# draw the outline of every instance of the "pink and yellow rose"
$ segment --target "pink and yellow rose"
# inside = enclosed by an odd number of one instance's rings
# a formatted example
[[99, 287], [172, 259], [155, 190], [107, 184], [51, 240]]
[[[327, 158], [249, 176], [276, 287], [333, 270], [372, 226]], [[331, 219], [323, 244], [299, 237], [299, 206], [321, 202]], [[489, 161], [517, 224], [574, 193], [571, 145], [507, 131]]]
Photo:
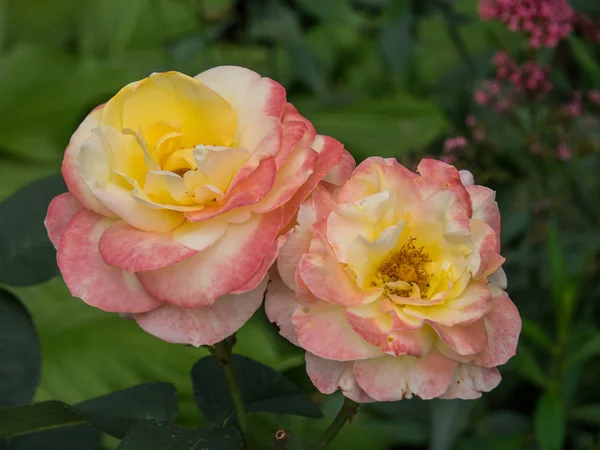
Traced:
[[340, 389], [346, 397], [359, 402], [392, 401], [416, 395], [422, 398], [475, 398], [497, 386], [501, 378], [497, 368], [514, 355], [521, 326], [518, 311], [505, 292], [506, 278], [501, 267], [505, 259], [500, 255], [500, 215], [493, 190], [474, 184], [472, 175], [439, 161], [424, 158], [415, 174], [394, 160], [372, 157], [360, 164], [342, 188], [320, 185], [300, 208], [295, 229], [281, 249], [277, 265], [280, 276], [269, 287], [265, 305], [269, 318], [278, 325], [283, 336], [306, 350], [307, 371], [315, 386], [326, 395]]
[[157, 73], [123, 88], [117, 95], [91, 112], [73, 135], [64, 155], [62, 170], [69, 192], [56, 197], [49, 206], [46, 222], [49, 236], [57, 249], [58, 266], [71, 293], [88, 304], [106, 311], [130, 314], [144, 330], [167, 341], [197, 345], [213, 344], [236, 332], [261, 304], [268, 279], [267, 274], [287, 236], [281, 232], [311, 191], [326, 176], [335, 184], [353, 170], [353, 160], [337, 140], [316, 134], [314, 127], [287, 101], [284, 87], [247, 69], [229, 66], [213, 68], [193, 78], [176, 72]]

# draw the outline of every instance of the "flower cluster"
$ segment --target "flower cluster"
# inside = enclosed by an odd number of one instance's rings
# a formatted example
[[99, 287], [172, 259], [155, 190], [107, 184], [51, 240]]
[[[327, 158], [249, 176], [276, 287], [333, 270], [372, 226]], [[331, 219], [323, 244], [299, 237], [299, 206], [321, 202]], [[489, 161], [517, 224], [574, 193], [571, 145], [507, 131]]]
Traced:
[[563, 39], [570, 34], [573, 28], [572, 22], [574, 15], [573, 10], [566, 0], [480, 0], [479, 9], [481, 18], [485, 20], [497, 19], [503, 22], [513, 31], [520, 31], [526, 33], [529, 37], [529, 45], [534, 48], [545, 47], [554, 47]]
[[[90, 113], [71, 138], [61, 170], [69, 191], [51, 201], [45, 223], [65, 282], [72, 294], [93, 307], [131, 317], [147, 332], [169, 342], [211, 346], [236, 332], [260, 306], [270, 280], [266, 309], [285, 337], [306, 350], [307, 371], [316, 387], [326, 394], [338, 389], [355, 401], [396, 400], [415, 394], [423, 398], [475, 398], [495, 387], [501, 379], [497, 367], [513, 356], [521, 325], [519, 314], [505, 292], [506, 282], [500, 252], [500, 217], [493, 191], [474, 184], [472, 175], [438, 161], [423, 159], [416, 175], [392, 159], [370, 158], [354, 171], [355, 161], [337, 140], [318, 134], [310, 122], [288, 103], [282, 85], [240, 67], [217, 67], [192, 78], [176, 72], [155, 74], [125, 87], [113, 98]], [[447, 142], [448, 153], [466, 145], [466, 139], [460, 136]], [[270, 270], [276, 260], [279, 272]]]
[[597, 20], [591, 19], [593, 18], [586, 14], [576, 14], [574, 17], [573, 24], [575, 31], [581, 34], [584, 39], [585, 40], [593, 44], [600, 44], [600, 24]]

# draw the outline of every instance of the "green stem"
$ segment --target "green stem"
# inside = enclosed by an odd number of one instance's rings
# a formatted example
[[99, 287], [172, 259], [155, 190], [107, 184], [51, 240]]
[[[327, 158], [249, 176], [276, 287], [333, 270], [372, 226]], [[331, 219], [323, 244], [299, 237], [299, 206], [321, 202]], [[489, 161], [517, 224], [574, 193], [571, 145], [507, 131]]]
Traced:
[[356, 415], [359, 404], [347, 398], [346, 397], [343, 404], [338, 414], [322, 436], [321, 439], [315, 448], [315, 450], [325, 450], [329, 444], [337, 435], [347, 421], [352, 419]]
[[239, 427], [246, 443], [248, 443], [248, 427], [245, 407], [241, 392], [239, 389], [231, 360], [232, 348], [235, 343], [235, 336], [231, 336], [215, 345], [213, 353], [218, 362], [223, 368], [226, 379], [231, 395], [238, 422]]

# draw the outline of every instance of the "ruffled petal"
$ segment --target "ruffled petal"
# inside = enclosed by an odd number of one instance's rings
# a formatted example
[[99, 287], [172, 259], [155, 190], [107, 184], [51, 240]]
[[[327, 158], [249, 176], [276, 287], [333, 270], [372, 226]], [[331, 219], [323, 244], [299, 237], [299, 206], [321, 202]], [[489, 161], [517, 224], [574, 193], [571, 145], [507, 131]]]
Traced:
[[76, 156], [81, 146], [87, 139], [91, 137], [93, 129], [99, 126], [99, 120], [102, 113], [103, 104], [92, 111], [81, 124], [72, 136], [64, 154], [61, 171], [66, 184], [70, 192], [84, 207], [97, 213], [109, 217], [116, 217], [114, 213], [108, 209], [95, 198], [83, 177], [76, 159]]
[[380, 358], [361, 361], [356, 361], [354, 365], [354, 374], [359, 385], [368, 395], [377, 401], [396, 401], [416, 395], [423, 399], [430, 399], [438, 397], [446, 391], [453, 377], [457, 363], [443, 356], [438, 352], [434, 350], [421, 359], [411, 356], [403, 356], [395, 357], [387, 355]]
[[185, 217], [192, 222], [197, 222], [215, 217], [236, 208], [258, 203], [263, 196], [267, 194], [274, 184], [277, 173], [277, 169], [274, 158], [269, 157], [260, 161], [256, 167], [244, 178], [238, 181], [234, 179], [223, 199], [220, 203], [214, 206], [206, 206], [202, 209], [197, 211], [186, 212]]
[[344, 149], [339, 163], [331, 169], [323, 179], [323, 181], [328, 182], [337, 186], [343, 186], [350, 177], [356, 166], [356, 162], [353, 157], [348, 151]]
[[239, 295], [231, 294], [218, 298], [213, 305], [189, 309], [172, 305], [165, 305], [153, 311], [143, 314], [136, 314], [134, 317], [140, 327], [150, 334], [170, 343], [187, 344], [195, 346], [212, 345], [223, 340], [234, 333], [246, 323], [262, 303], [263, 294], [267, 284], [267, 278], [253, 290]]
[[344, 308], [314, 299], [314, 301], [302, 302], [292, 317], [292, 321], [296, 326], [296, 332], [301, 347], [312, 353], [323, 358], [339, 361], [347, 361], [378, 357], [384, 354], [381, 350], [367, 342], [353, 330], [344, 314]]
[[280, 334], [289, 341], [295, 345], [300, 346], [297, 339], [296, 331], [296, 327], [291, 318], [295, 311], [297, 306], [295, 299], [295, 292], [288, 288], [277, 275], [273, 275], [267, 290], [265, 300], [265, 311], [270, 321], [278, 326]]
[[488, 337], [483, 318], [468, 324], [449, 326], [445, 326], [434, 323], [431, 324], [442, 341], [460, 355], [473, 355], [483, 350], [488, 343]]
[[418, 185], [423, 199], [427, 198], [431, 194], [440, 190], [448, 190], [454, 193], [459, 202], [467, 212], [467, 214], [470, 218], [472, 213], [471, 200], [467, 191], [461, 180], [461, 176], [455, 167], [438, 160], [428, 158], [424, 158], [420, 163], [417, 169], [421, 176], [421, 180], [416, 184]]
[[82, 209], [82, 205], [78, 201], [75, 196], [68, 192], [57, 196], [50, 202], [44, 223], [50, 240], [56, 249], [58, 247], [62, 236], [70, 220]]
[[369, 288], [362, 291], [344, 270], [329, 247], [321, 237], [315, 237], [312, 241], [308, 253], [302, 256], [299, 266], [299, 275], [310, 291], [317, 297], [330, 302], [348, 306], [368, 303], [377, 299], [383, 293], [383, 288]]
[[501, 380], [501, 375], [497, 368], [485, 368], [472, 364], [459, 363], [452, 380], [446, 392], [440, 396], [440, 398], [449, 399], [453, 399], [457, 398], [467, 400], [480, 398], [483, 392], [488, 392], [497, 387]]
[[237, 224], [229, 224], [226, 234], [214, 245], [194, 256], [174, 265], [155, 270], [139, 272], [138, 276], [147, 291], [160, 300], [179, 306], [191, 308], [213, 304], [218, 298], [239, 288], [250, 280], [260, 267], [263, 262], [266, 252], [274, 242], [281, 226], [281, 216], [275, 212], [265, 215], [254, 215], [248, 221]]
[[314, 170], [318, 155], [315, 151], [307, 147], [297, 147], [278, 169], [274, 184], [268, 193], [255, 205], [251, 208], [255, 212], [262, 213], [271, 211], [289, 201], [306, 181]]
[[519, 313], [516, 307], [505, 292], [498, 289], [491, 288], [493, 295], [491, 302], [491, 311], [484, 318], [485, 328], [487, 332], [487, 346], [475, 357], [475, 363], [485, 367], [490, 367], [505, 364], [509, 359], [515, 355], [522, 323]]
[[360, 387], [356, 381], [352, 370], [353, 366], [353, 362], [341, 362], [323, 359], [307, 351], [305, 355], [306, 363], [306, 370], [314, 386], [321, 392], [325, 394], [331, 394], [339, 389], [345, 397], [359, 403], [366, 403], [374, 401]]
[[102, 234], [115, 221], [103, 217], [88, 210], [82, 210], [74, 216], [68, 225], [60, 241], [58, 252], [57, 261], [65, 282], [72, 294], [90, 305], [108, 312], [136, 313], [149, 311], [159, 306], [160, 302], [153, 298], [143, 289], [136, 276], [116, 267], [109, 266], [103, 261], [98, 248], [98, 244]]
[[495, 192], [485, 186], [474, 185], [466, 187], [469, 194], [473, 210], [472, 218], [486, 223], [495, 231], [497, 240], [495, 251], [500, 252], [500, 237], [501, 221], [499, 209], [497, 202], [495, 200]]

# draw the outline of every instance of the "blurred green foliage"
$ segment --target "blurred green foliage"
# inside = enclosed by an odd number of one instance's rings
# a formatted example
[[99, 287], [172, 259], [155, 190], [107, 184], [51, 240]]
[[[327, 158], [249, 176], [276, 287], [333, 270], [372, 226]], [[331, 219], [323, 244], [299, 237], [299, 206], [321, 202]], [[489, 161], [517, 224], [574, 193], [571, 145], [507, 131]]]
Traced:
[[[176, 70], [192, 75], [219, 64], [243, 65], [284, 84], [289, 98], [319, 131], [342, 141], [359, 161], [371, 155], [393, 156], [411, 168], [425, 154], [439, 154], [444, 138], [464, 127], [464, 117], [472, 111], [471, 90], [491, 68], [490, 57], [497, 49], [520, 50], [524, 39], [497, 23], [479, 21], [473, 0], [0, 0], [0, 199], [41, 176], [59, 171], [63, 150], [72, 132], [91, 109], [107, 100], [124, 85], [156, 71]], [[598, 157], [586, 156], [565, 164], [527, 165], [525, 134], [503, 126], [491, 130], [507, 147], [499, 161], [478, 153], [470, 170], [496, 188], [503, 217], [503, 240], [510, 295], [525, 317], [518, 355], [502, 369], [504, 380], [499, 388], [476, 402], [415, 400], [364, 406], [352, 424], [344, 429], [331, 448], [405, 448], [447, 450], [557, 448], [600, 449], [600, 359], [598, 260], [600, 241]], [[144, 382], [169, 381], [176, 385], [180, 401], [179, 423], [192, 426], [203, 424], [195, 408], [189, 372], [206, 350], [167, 344], [142, 332], [134, 322], [90, 308], [70, 295], [61, 280], [26, 288], [12, 288], [31, 310], [42, 345], [42, 378], [35, 400], [58, 399], [72, 404]], [[304, 371], [302, 352], [281, 339], [260, 310], [239, 333], [235, 351], [283, 372], [321, 403], [326, 418], [319, 420], [261, 413], [250, 415], [257, 436], [267, 436], [281, 426], [293, 431], [288, 449], [306, 448], [323, 431], [342, 404], [339, 394], [325, 398], [314, 390]], [[598, 86], [600, 67], [596, 54], [575, 38], [568, 41], [581, 75], [561, 74], [565, 88]], [[553, 208], [538, 208], [540, 199], [554, 198]]]

